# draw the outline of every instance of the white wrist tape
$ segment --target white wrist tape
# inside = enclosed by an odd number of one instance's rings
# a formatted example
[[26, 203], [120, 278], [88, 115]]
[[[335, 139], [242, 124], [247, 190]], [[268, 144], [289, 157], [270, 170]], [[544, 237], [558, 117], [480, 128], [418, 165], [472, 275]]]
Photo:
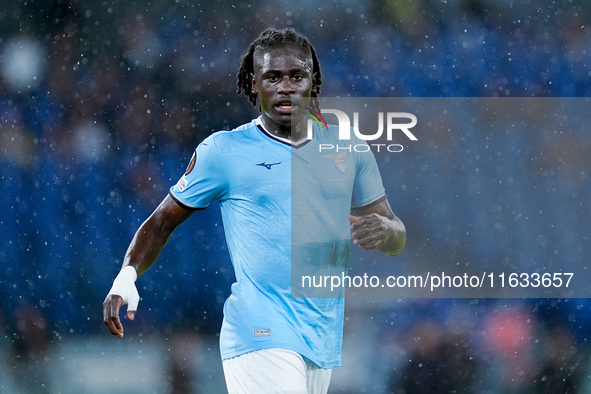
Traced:
[[125, 266], [118, 274], [114, 281], [111, 289], [108, 294], [111, 295], [118, 295], [123, 298], [123, 302], [128, 304], [128, 311], [136, 311], [138, 306], [140, 297], [135, 284], [137, 277], [137, 273], [134, 267], [130, 266]]

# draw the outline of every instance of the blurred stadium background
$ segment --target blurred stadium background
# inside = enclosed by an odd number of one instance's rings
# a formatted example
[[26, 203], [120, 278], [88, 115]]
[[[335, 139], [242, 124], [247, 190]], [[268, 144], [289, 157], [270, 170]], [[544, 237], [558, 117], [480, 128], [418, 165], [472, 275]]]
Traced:
[[[121, 341], [110, 336], [102, 325], [101, 304], [115, 276], [132, 235], [182, 173], [196, 144], [211, 132], [237, 126], [255, 114], [247, 100], [235, 95], [235, 73], [242, 53], [263, 28], [292, 26], [308, 36], [316, 47], [323, 70], [322, 95], [362, 97], [588, 97], [591, 92], [591, 5], [583, 1], [404, 0], [301, 2], [160, 1], [128, 2], [75, 0], [0, 1], [0, 273], [0, 392], [5, 393], [224, 393], [216, 336], [232, 276], [217, 206], [196, 214], [174, 234], [156, 265], [137, 282], [142, 297], [136, 322], [124, 321], [127, 336]], [[442, 264], [522, 256], [541, 266], [562, 259], [583, 265], [589, 253], [591, 133], [563, 131], [558, 135], [521, 131], [518, 136], [477, 127], [458, 145], [437, 134], [424, 137], [433, 148], [420, 169], [405, 167], [405, 156], [398, 156], [395, 163], [381, 163], [393, 207], [408, 227], [410, 244], [396, 264], [412, 264], [424, 259], [440, 259]], [[589, 372], [591, 305], [587, 299], [481, 299], [388, 299], [350, 300], [345, 331], [344, 366], [335, 371], [330, 393], [582, 393], [591, 392]], [[499, 189], [499, 181], [511, 178], [510, 186]], [[523, 214], [532, 220], [515, 220]]]

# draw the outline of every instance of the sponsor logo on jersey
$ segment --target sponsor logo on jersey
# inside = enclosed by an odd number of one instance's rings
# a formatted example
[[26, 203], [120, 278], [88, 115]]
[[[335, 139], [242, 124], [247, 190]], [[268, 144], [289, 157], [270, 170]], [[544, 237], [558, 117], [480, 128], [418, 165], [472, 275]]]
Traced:
[[255, 165], [264, 167], [268, 170], [271, 170], [273, 166], [281, 164], [281, 162], [271, 163], [261, 162], [263, 163], [259, 163]]
[[187, 185], [187, 181], [185, 177], [186, 176], [182, 176], [180, 180], [179, 180], [177, 184], [179, 191], [184, 191]]

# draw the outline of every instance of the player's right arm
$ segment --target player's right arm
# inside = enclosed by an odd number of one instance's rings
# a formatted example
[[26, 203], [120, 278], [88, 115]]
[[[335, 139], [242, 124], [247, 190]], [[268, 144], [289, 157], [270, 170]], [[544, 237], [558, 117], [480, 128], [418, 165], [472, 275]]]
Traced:
[[125, 256], [122, 268], [103, 304], [103, 320], [110, 333], [123, 338], [124, 332], [119, 316], [120, 307], [125, 303], [129, 303], [127, 313], [130, 320], [134, 319], [139, 297], [134, 283], [137, 277], [147, 270], [155, 261], [174, 230], [191, 215], [194, 211], [180, 205], [168, 194], [151, 215], [140, 227], [135, 234], [129, 246]]

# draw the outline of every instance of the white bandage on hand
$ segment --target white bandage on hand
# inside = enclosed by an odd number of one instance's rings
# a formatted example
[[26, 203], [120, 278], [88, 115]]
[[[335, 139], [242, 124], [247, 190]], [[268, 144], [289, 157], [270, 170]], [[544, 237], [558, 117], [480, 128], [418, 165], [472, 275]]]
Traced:
[[108, 294], [111, 295], [118, 295], [122, 297], [124, 304], [128, 304], [127, 310], [135, 312], [138, 306], [140, 298], [135, 283], [137, 277], [137, 273], [134, 267], [130, 266], [124, 266], [121, 270], [114, 281], [111, 289]]

